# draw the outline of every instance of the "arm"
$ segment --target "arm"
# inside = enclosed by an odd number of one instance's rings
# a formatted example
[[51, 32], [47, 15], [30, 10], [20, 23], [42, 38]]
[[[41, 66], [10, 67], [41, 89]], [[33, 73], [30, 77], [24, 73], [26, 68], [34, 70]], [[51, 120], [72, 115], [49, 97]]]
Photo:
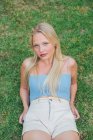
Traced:
[[71, 77], [72, 75], [71, 82], [71, 93], [70, 91], [71, 94], [70, 99], [70, 103], [73, 104], [75, 103], [75, 99], [77, 90], [77, 64], [75, 60], [74, 60], [70, 63], [72, 63], [71, 66]]
[[80, 117], [80, 116], [77, 109], [76, 108], [74, 104], [75, 104], [75, 99], [77, 91], [77, 64], [75, 60], [72, 60], [71, 63], [71, 77], [72, 75], [71, 82], [71, 89], [70, 94], [71, 92], [70, 99], [70, 104], [71, 110], [75, 118], [75, 119], [79, 119]]
[[25, 60], [22, 64], [21, 69], [21, 77], [20, 90], [20, 95], [23, 105], [24, 109], [22, 113], [19, 118], [19, 123], [22, 124], [24, 120], [24, 118], [28, 110], [29, 106], [29, 88], [27, 82], [27, 80], [25, 78], [25, 72], [27, 64], [27, 63]]
[[20, 91], [20, 96], [23, 104], [24, 110], [27, 110], [29, 106], [29, 88], [27, 84], [27, 80], [25, 78], [25, 74], [26, 66], [25, 62], [23, 62], [21, 68], [21, 78]]

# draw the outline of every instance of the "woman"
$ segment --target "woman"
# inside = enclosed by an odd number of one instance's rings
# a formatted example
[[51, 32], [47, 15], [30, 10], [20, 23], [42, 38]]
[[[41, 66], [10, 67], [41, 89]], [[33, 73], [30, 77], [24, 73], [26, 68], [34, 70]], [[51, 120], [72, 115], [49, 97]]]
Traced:
[[20, 94], [23, 104], [24, 108], [23, 112], [20, 116], [19, 119], [19, 123], [23, 124], [23, 128], [22, 135], [23, 140], [75, 140], [79, 140], [79, 133], [76, 126], [76, 122], [75, 121], [80, 118], [80, 116], [75, 106], [75, 99], [77, 88], [77, 63], [72, 57], [63, 55], [61, 51], [59, 40], [52, 26], [47, 23], [39, 23], [33, 30], [31, 38], [32, 48], [34, 52], [34, 57], [25, 59], [22, 64], [21, 69], [21, 77]]

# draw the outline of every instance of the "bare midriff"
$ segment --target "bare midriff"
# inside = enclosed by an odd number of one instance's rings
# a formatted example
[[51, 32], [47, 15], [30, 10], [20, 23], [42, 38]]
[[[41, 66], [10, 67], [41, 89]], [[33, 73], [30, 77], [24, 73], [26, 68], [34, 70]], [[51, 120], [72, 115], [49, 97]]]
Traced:
[[48, 99], [53, 99], [58, 100], [59, 98], [58, 97], [48, 96], [44, 96], [40, 97], [40, 100], [42, 98], [45, 99], [43, 98]]

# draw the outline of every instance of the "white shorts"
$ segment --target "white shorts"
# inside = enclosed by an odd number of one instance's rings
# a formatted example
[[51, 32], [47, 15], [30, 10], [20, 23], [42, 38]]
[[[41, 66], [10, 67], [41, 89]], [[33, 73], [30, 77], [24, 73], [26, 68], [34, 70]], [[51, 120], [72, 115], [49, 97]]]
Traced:
[[51, 99], [47, 98], [39, 98], [37, 99], [32, 101], [29, 108], [27, 113], [24, 119], [22, 135], [22, 137], [24, 133], [28, 131], [35, 130], [41, 130], [47, 133], [53, 138], [59, 134], [63, 132], [71, 130], [75, 131], [79, 133], [77, 129], [76, 122], [74, 116], [71, 111], [69, 103], [70, 102], [64, 99], [60, 98], [59, 98], [60, 100]]

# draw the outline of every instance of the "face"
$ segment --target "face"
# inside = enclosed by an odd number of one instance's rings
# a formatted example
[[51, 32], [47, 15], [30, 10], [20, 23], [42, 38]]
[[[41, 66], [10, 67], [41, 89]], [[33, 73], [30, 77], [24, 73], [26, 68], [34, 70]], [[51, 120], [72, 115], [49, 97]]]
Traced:
[[41, 33], [36, 33], [33, 37], [33, 49], [34, 51], [40, 59], [45, 60], [47, 60], [52, 59], [55, 51], [55, 48], [53, 44]]

